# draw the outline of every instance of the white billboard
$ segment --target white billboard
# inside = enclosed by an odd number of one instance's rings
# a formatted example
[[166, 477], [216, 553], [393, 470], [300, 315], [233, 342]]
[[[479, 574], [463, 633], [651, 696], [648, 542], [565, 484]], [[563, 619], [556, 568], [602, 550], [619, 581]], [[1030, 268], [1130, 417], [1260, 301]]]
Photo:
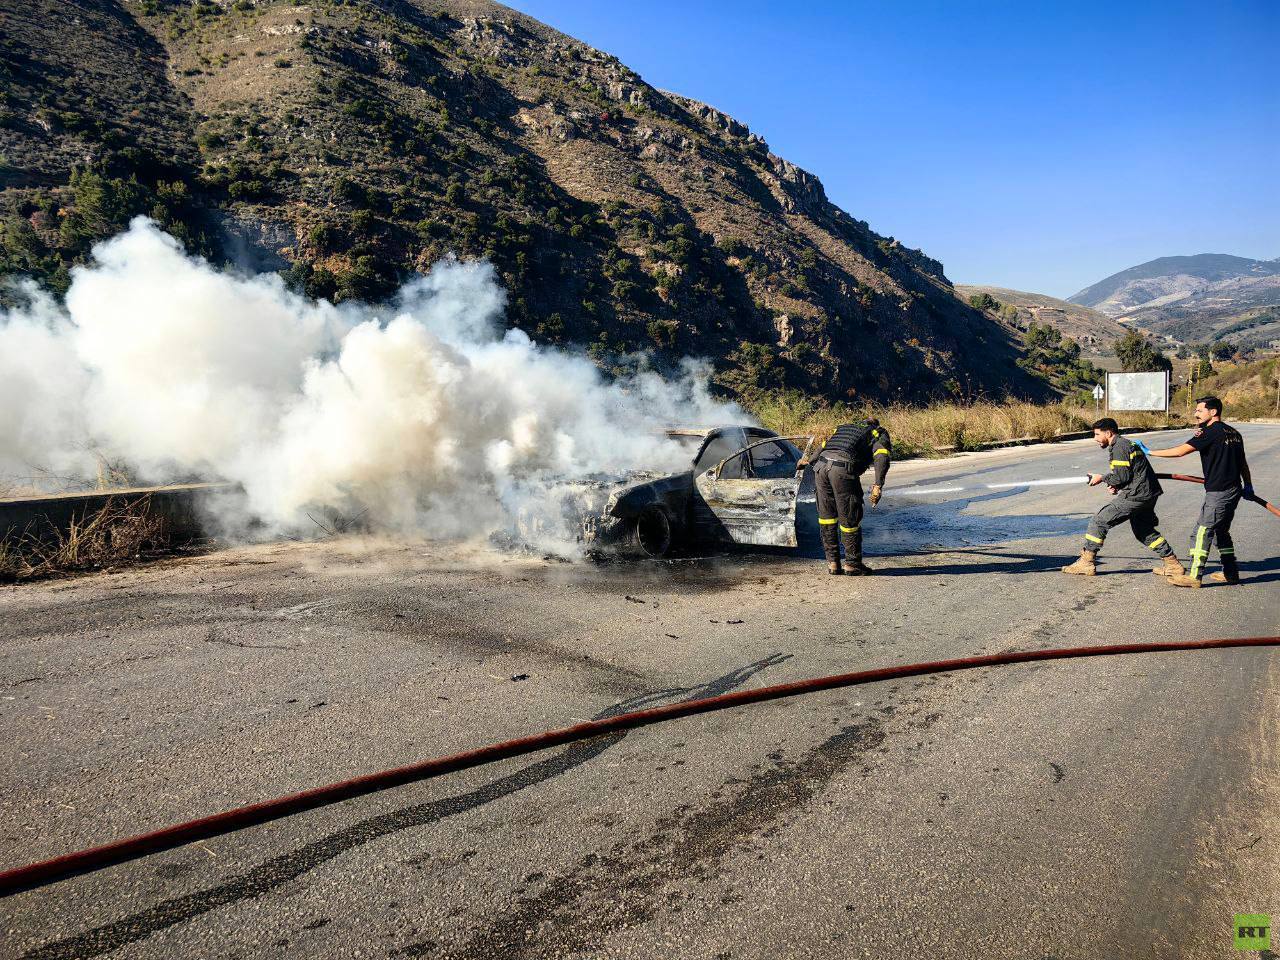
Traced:
[[1107, 373], [1106, 402], [1108, 411], [1168, 411], [1169, 373], [1165, 371], [1134, 373]]

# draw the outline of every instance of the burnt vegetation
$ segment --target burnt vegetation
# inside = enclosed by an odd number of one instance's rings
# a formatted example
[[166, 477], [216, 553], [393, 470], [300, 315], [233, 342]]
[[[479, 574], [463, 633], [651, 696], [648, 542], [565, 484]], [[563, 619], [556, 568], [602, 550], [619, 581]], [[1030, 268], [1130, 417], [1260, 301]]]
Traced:
[[297, 291], [334, 300], [378, 300], [443, 256], [485, 257], [494, 263], [509, 293], [507, 322], [546, 342], [583, 348], [608, 371], [631, 369], [640, 355], [663, 368], [690, 354], [713, 359], [721, 388], [749, 399], [782, 391], [811, 391], [840, 401], [1046, 396], [1049, 379], [1037, 365], [1017, 364], [1022, 348], [1004, 327], [957, 297], [938, 264], [831, 205], [817, 179], [772, 154], [764, 140], [714, 108], [657, 90], [615, 59], [505, 8], [477, 0], [323, 0], [301, 7], [273, 0], [123, 0], [117, 7], [36, 0], [0, 11], [0, 274], [33, 276], [57, 291], [66, 290], [70, 268], [139, 213], [151, 216], [195, 253], [257, 269], [276, 269]]
[[171, 531], [165, 519], [153, 511], [148, 497], [110, 497], [101, 506], [72, 517], [66, 527], [45, 524], [23, 531], [11, 532], [0, 540], [0, 583], [22, 582], [128, 565], [167, 554], [171, 545]]

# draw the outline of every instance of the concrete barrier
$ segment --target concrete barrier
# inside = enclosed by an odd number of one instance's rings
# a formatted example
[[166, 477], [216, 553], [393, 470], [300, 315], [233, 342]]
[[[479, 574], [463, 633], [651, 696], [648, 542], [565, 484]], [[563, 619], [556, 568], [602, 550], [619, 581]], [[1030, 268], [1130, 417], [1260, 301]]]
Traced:
[[223, 483], [197, 483], [193, 484], [120, 489], [19, 498], [0, 499], [0, 539], [31, 537], [47, 541], [67, 532], [73, 523], [82, 523], [108, 504], [145, 506], [147, 514], [163, 519], [168, 536], [174, 543], [188, 542], [202, 535], [199, 506], [202, 497], [231, 489], [231, 485]]

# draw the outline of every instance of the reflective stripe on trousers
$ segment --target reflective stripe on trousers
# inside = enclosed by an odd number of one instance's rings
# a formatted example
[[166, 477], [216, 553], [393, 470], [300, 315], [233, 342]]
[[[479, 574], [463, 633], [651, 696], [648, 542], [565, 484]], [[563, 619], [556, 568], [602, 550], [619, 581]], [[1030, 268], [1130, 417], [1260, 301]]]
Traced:
[[1201, 511], [1192, 541], [1191, 554], [1192, 562], [1190, 576], [1198, 580], [1202, 577], [1210, 553], [1216, 544], [1223, 561], [1224, 571], [1234, 574], [1238, 572], [1230, 529], [1236, 509], [1242, 496], [1242, 490], [1237, 487], [1227, 491], [1206, 491]]

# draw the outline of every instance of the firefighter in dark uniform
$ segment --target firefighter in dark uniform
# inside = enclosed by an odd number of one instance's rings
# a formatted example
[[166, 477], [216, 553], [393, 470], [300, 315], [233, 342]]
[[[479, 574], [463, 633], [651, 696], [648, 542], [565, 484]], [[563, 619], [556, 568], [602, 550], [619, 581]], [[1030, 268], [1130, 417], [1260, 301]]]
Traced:
[[1253, 487], [1241, 433], [1221, 420], [1222, 404], [1217, 397], [1207, 396], [1197, 400], [1195, 418], [1199, 428], [1189, 441], [1174, 448], [1148, 451], [1151, 456], [1174, 458], [1198, 451], [1201, 457], [1205, 493], [1201, 513], [1191, 539], [1191, 569], [1189, 575], [1168, 577], [1168, 582], [1174, 586], [1199, 588], [1211, 549], [1216, 545], [1223, 569], [1208, 578], [1221, 583], [1236, 584], [1240, 582], [1239, 569], [1230, 527], [1241, 496], [1253, 496]]
[[1105, 474], [1089, 474], [1089, 485], [1107, 484], [1115, 498], [1099, 510], [1089, 523], [1079, 560], [1062, 568], [1063, 573], [1093, 576], [1096, 571], [1096, 558], [1110, 529], [1128, 522], [1136, 538], [1161, 558], [1162, 564], [1152, 572], [1164, 576], [1184, 575], [1186, 571], [1157, 527], [1159, 520], [1155, 512], [1156, 503], [1163, 490], [1149, 462], [1139, 446], [1119, 434], [1119, 427], [1114, 419], [1107, 417], [1092, 424], [1095, 442], [1108, 453], [1109, 471]]
[[[869, 575], [873, 571], [863, 563], [861, 525], [863, 514], [863, 492], [859, 477], [870, 466], [874, 465], [874, 482], [869, 495], [872, 506], [878, 503], [891, 461], [891, 442], [887, 431], [873, 418], [865, 422], [841, 425], [823, 447], [814, 464], [818, 519], [823, 547], [830, 574]], [[840, 543], [844, 544], [845, 564], [841, 564]]]

